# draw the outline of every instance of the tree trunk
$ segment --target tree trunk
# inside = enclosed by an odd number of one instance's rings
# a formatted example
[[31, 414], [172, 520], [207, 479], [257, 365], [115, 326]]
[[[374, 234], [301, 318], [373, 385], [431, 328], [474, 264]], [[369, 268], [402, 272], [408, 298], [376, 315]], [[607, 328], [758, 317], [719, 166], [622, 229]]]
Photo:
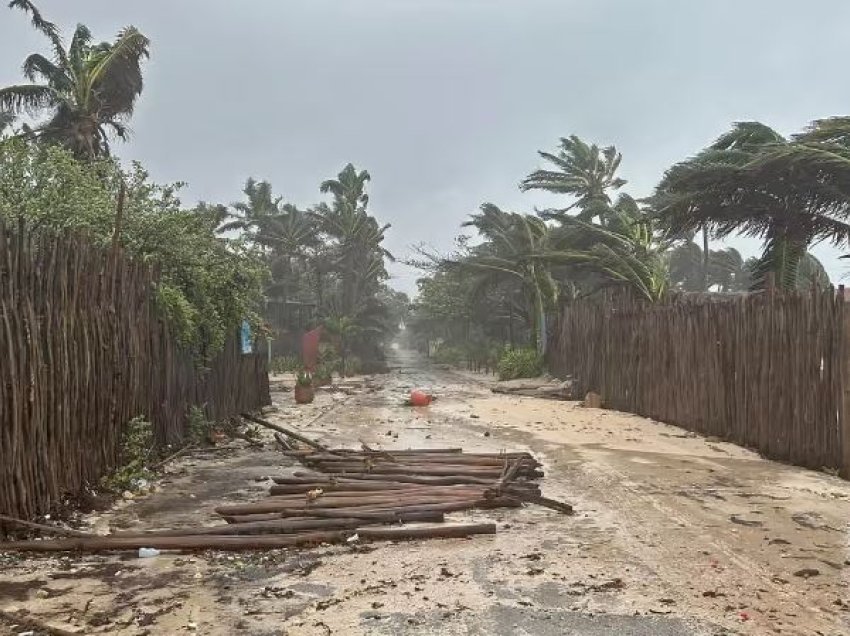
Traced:
[[702, 275], [702, 291], [708, 291], [709, 287], [708, 277], [710, 251], [709, 248], [709, 238], [707, 226], [703, 226], [703, 252]]

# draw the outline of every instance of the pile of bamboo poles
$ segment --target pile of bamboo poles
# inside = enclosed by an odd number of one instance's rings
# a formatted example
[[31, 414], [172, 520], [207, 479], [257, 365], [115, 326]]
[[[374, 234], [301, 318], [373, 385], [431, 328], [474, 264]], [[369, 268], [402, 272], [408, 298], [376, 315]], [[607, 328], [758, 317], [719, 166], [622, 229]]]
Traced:
[[[259, 501], [221, 506], [214, 510], [228, 523], [219, 526], [182, 528], [150, 532], [112, 534], [104, 537], [80, 535], [55, 540], [19, 541], [0, 545], [0, 550], [51, 551], [75, 550], [80, 551], [130, 550], [144, 547], [169, 550], [248, 550], [292, 547], [359, 540], [392, 540], [461, 537], [496, 533], [495, 524], [444, 524], [445, 514], [476, 508], [516, 508], [525, 503], [536, 503], [570, 515], [571, 505], [543, 497], [535, 480], [543, 476], [539, 462], [529, 453], [465, 453], [459, 448], [376, 451], [364, 445], [361, 450], [330, 449], [284, 428], [253, 417], [249, 418], [286, 436], [276, 436], [285, 453], [311, 469], [276, 478], [267, 498]], [[301, 443], [299, 448], [286, 439]]]

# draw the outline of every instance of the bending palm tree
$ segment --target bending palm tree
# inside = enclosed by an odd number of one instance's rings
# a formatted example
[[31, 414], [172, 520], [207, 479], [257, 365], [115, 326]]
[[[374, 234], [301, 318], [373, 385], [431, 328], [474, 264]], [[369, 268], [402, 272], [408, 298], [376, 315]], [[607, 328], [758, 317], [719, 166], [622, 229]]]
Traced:
[[850, 117], [815, 121], [805, 132], [787, 140], [768, 127], [756, 122], [739, 123], [712, 146], [695, 157], [670, 169], [657, 189], [653, 203], [672, 235], [685, 235], [707, 227], [715, 236], [722, 237], [738, 232], [764, 240], [764, 250], [755, 273], [755, 285], [763, 286], [769, 272], [774, 273], [776, 280], [783, 288], [790, 289], [796, 285], [798, 267], [809, 245], [826, 239], [839, 246], [850, 241]]
[[[668, 282], [667, 259], [668, 244], [657, 240], [651, 217], [643, 213], [631, 197], [623, 194], [617, 203], [610, 208], [607, 225], [594, 224], [570, 217], [563, 219], [559, 233], [566, 237], [557, 241], [562, 245], [562, 250], [551, 255], [552, 260], [589, 271], [601, 277], [604, 285], [627, 287], [641, 297], [651, 302], [661, 299], [667, 291]], [[570, 248], [570, 244], [590, 245], [579, 249]]]
[[521, 191], [540, 190], [577, 197], [577, 201], [566, 208], [546, 211], [546, 216], [560, 218], [575, 208], [579, 210], [579, 218], [589, 221], [596, 217], [603, 221], [611, 203], [609, 191], [618, 189], [627, 183], [624, 179], [617, 177], [616, 173], [623, 156], [612, 146], [600, 149], [597, 145], [589, 145], [574, 135], [567, 138], [561, 138], [557, 154], [540, 151], [539, 156], [556, 166], [557, 170], [537, 170], [522, 181], [520, 187]]
[[50, 59], [40, 54], [31, 54], [23, 64], [24, 76], [32, 83], [10, 86], [0, 90], [0, 109], [16, 114], [46, 115], [46, 120], [32, 128], [32, 136], [49, 143], [57, 143], [71, 150], [77, 157], [89, 159], [109, 154], [109, 133], [124, 141], [128, 136], [127, 122], [143, 87], [141, 61], [149, 57], [149, 40], [133, 26], [121, 30], [113, 43], [93, 44], [91, 32], [83, 24], [77, 27], [69, 47], [65, 49], [56, 25], [44, 19], [30, 0], [11, 0], [9, 7], [22, 9], [31, 16], [33, 26], [48, 38], [53, 53]]
[[468, 272], [474, 277], [474, 289], [493, 288], [506, 283], [519, 286], [528, 301], [532, 340], [541, 352], [545, 346], [545, 312], [557, 302], [558, 288], [550, 272], [551, 247], [549, 230], [544, 221], [537, 217], [502, 211], [494, 204], [483, 204], [480, 213], [473, 215], [463, 226], [474, 227], [485, 240], [484, 244], [473, 249], [468, 257], [447, 262], [448, 267]]

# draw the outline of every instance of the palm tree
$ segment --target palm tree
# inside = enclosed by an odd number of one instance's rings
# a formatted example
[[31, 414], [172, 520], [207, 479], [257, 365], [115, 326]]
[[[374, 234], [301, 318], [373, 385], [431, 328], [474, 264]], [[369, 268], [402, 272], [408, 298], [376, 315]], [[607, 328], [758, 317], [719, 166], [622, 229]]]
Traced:
[[474, 279], [473, 293], [505, 285], [519, 287], [527, 301], [532, 342], [541, 352], [545, 346], [545, 311], [555, 306], [558, 295], [558, 287], [551, 274], [550, 269], [555, 251], [551, 242], [550, 228], [538, 217], [503, 211], [493, 204], [482, 204], [480, 211], [462, 225], [466, 227], [474, 227], [485, 241], [482, 245], [472, 248], [468, 256], [458, 259], [450, 259], [445, 263], [450, 268], [467, 272]]
[[812, 254], [808, 252], [803, 257], [800, 262], [797, 273], [796, 287], [801, 290], [805, 290], [814, 288], [819, 289], [826, 289], [831, 285], [831, 281], [822, 263]]
[[248, 178], [243, 189], [247, 201], [242, 201], [231, 204], [233, 210], [217, 230], [221, 233], [237, 230], [247, 232], [251, 238], [255, 237], [263, 221], [279, 214], [282, 197], [274, 197], [271, 184], [267, 181], [258, 181], [252, 178]]
[[366, 169], [358, 172], [352, 163], [348, 163], [338, 175], [338, 178], [324, 181], [319, 188], [322, 193], [331, 193], [334, 197], [334, 206], [337, 212], [355, 212], [359, 210], [365, 212], [369, 199], [365, 191], [365, 186], [372, 178]]
[[77, 25], [69, 47], [65, 49], [56, 25], [46, 20], [30, 0], [12, 0], [8, 6], [22, 10], [31, 16], [32, 25], [49, 40], [52, 50], [50, 58], [37, 53], [30, 55], [23, 64], [24, 75], [32, 83], [9, 86], [0, 90], [0, 109], [16, 114], [45, 115], [46, 119], [32, 129], [31, 134], [42, 141], [59, 144], [67, 148], [79, 158], [90, 159], [110, 154], [109, 139], [111, 133], [124, 141], [128, 135], [127, 123], [143, 87], [141, 66], [143, 59], [149, 58], [149, 39], [130, 25], [119, 32], [114, 42], [94, 44], [91, 32], [85, 25]]
[[384, 264], [384, 259], [393, 260], [392, 254], [382, 246], [389, 224], [381, 226], [367, 211], [369, 197], [364, 188], [371, 178], [366, 170], [358, 172], [352, 164], [347, 164], [335, 179], [323, 182], [320, 189], [324, 193], [331, 193], [334, 198], [330, 205], [322, 203], [315, 207], [311, 214], [317, 228], [330, 242], [328, 264], [340, 278], [342, 304], [341, 311], [342, 315], [352, 315], [356, 306], [364, 295], [377, 290], [378, 282], [387, 276]]
[[751, 274], [747, 269], [745, 262], [741, 254], [736, 249], [730, 247], [709, 252], [708, 261], [709, 265], [708, 272], [708, 288], [716, 286], [720, 292], [739, 292], [747, 290], [752, 285]]
[[589, 145], [574, 135], [567, 138], [561, 138], [559, 147], [556, 154], [540, 151], [538, 155], [555, 166], [556, 170], [541, 169], [533, 172], [520, 183], [521, 191], [540, 190], [576, 197], [576, 201], [571, 205], [563, 209], [545, 211], [548, 217], [561, 217], [576, 208], [580, 211], [579, 216], [582, 220], [589, 221], [596, 217], [604, 222], [604, 216], [612, 202], [608, 191], [617, 190], [626, 184], [625, 180], [616, 176], [622, 157], [613, 145], [601, 149], [595, 145]]
[[278, 213], [261, 219], [258, 223], [258, 229], [255, 240], [257, 244], [269, 250], [270, 266], [272, 277], [272, 285], [266, 290], [267, 294], [281, 296], [285, 299], [290, 298], [292, 289], [297, 285], [296, 265], [304, 265], [313, 249], [318, 246], [318, 239], [314, 222], [309, 214], [288, 203], [280, 205]]
[[703, 249], [691, 239], [672, 248], [668, 254], [668, 267], [671, 285], [678, 290], [692, 292], [705, 290], [704, 281], [704, 256]]
[[654, 206], [671, 235], [685, 235], [708, 228], [714, 236], [721, 238], [737, 232], [764, 240], [764, 249], [755, 272], [754, 283], [763, 287], [770, 271], [783, 288], [790, 289], [796, 286], [798, 267], [810, 244], [826, 240], [840, 246], [850, 241], [850, 117], [814, 121], [807, 130], [787, 140], [768, 127], [757, 122], [739, 123], [710, 147], [695, 157], [671, 168], [655, 191]]
[[659, 240], [652, 217], [642, 211], [634, 200], [627, 195], [621, 195], [617, 203], [609, 208], [607, 225], [587, 222], [577, 218], [565, 217], [556, 235], [564, 235], [566, 239], [557, 237], [561, 249], [550, 257], [555, 261], [588, 271], [602, 278], [602, 286], [626, 287], [647, 301], [654, 302], [664, 297], [668, 287], [667, 253], [670, 241]]

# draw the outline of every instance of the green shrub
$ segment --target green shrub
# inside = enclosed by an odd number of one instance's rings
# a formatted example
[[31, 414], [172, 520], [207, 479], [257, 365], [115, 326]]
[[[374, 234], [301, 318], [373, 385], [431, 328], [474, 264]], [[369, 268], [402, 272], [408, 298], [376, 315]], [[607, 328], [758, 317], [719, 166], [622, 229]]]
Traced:
[[321, 386], [322, 385], [330, 384], [332, 382], [332, 378], [334, 367], [324, 363], [320, 363], [314, 373], [313, 376], [314, 383]]
[[345, 365], [345, 376], [349, 377], [352, 376], [358, 375], [363, 372], [363, 367], [361, 359], [357, 356], [353, 355], [346, 356]]
[[519, 349], [514, 349], [506, 348], [498, 362], [498, 374], [500, 380], [509, 380], [521, 378], [529, 378], [539, 376], [543, 370], [543, 360], [536, 350], [527, 348]]
[[187, 438], [190, 443], [199, 444], [204, 444], [210, 442], [210, 437], [213, 427], [213, 423], [207, 420], [203, 410], [196, 406], [191, 406], [189, 412], [187, 426]]
[[433, 362], [440, 364], [444, 364], [454, 366], [460, 365], [465, 359], [465, 353], [463, 348], [442, 344], [436, 349], [432, 357]]
[[105, 487], [114, 490], [134, 490], [140, 481], [150, 479], [152, 474], [148, 466], [153, 457], [154, 449], [154, 441], [152, 424], [140, 416], [129, 421], [123, 433], [120, 462], [120, 466], [110, 475], [104, 478], [102, 482]]
[[277, 356], [272, 359], [270, 365], [270, 370], [272, 373], [277, 375], [289, 373], [296, 373], [302, 366], [301, 362], [296, 356]]

